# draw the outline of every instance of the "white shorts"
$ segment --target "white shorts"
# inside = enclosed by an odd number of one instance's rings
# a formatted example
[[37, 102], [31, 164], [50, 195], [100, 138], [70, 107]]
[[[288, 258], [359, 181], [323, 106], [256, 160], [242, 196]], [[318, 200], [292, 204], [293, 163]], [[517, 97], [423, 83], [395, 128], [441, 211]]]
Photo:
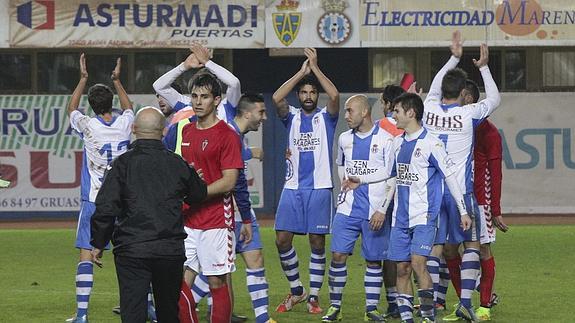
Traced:
[[487, 244], [495, 242], [496, 238], [496, 230], [493, 223], [492, 218], [491, 209], [490, 205], [479, 205], [479, 210], [481, 222], [480, 240], [480, 244]]
[[220, 228], [207, 230], [193, 229], [184, 226], [187, 237], [184, 242], [185, 246], [186, 258], [184, 265], [197, 273], [201, 273], [207, 276], [217, 276], [227, 274], [235, 271], [235, 233], [226, 228]]

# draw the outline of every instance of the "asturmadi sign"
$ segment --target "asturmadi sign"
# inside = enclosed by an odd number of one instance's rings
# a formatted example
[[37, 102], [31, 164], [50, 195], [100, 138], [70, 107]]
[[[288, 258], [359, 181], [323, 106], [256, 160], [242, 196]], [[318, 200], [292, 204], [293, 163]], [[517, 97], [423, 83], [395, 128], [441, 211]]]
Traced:
[[189, 47], [193, 41], [197, 41], [209, 47], [226, 48], [253, 48], [264, 47], [264, 0], [235, 0], [203, 1], [197, 0], [177, 1], [173, 0], [161, 1], [97, 0], [69, 0], [65, 1], [45, 0], [10, 0], [10, 43], [12, 47], [74, 47], [129, 48], [167, 48]]
[[557, 45], [566, 46], [575, 44], [575, 8], [571, 0], [468, 0], [464, 1], [392, 0], [366, 0], [361, 2], [359, 21], [361, 32], [361, 47], [427, 47], [446, 46], [454, 30], [461, 30], [467, 45], [477, 45], [482, 42], [495, 46], [550, 46]]
[[[16, 213], [29, 217], [61, 216], [62, 212], [78, 211], [80, 206], [80, 184], [83, 154], [83, 144], [81, 139], [70, 127], [66, 106], [69, 96], [65, 95], [1, 95], [0, 100], [0, 173], [3, 179], [11, 180], [11, 184], [8, 188], [0, 189], [0, 218], [8, 216], [14, 218]], [[263, 207], [263, 192], [262, 163], [256, 160], [248, 162], [248, 187], [254, 208]], [[158, 105], [154, 95], [130, 95], [137, 110], [143, 106]], [[262, 138], [261, 131], [248, 134], [249, 146], [261, 147]], [[89, 107], [85, 95], [80, 105], [82, 107]], [[114, 106], [120, 106], [115, 97]]]

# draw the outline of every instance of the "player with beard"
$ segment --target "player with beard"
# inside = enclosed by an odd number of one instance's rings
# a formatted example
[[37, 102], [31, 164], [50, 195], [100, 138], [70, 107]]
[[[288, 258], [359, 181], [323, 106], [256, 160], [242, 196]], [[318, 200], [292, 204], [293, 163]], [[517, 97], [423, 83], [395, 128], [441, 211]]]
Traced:
[[[277, 308], [277, 312], [288, 312], [296, 304], [307, 300], [308, 312], [315, 314], [321, 313], [318, 295], [324, 279], [326, 262], [325, 253], [325, 235], [329, 233], [333, 210], [332, 191], [332, 148], [339, 111], [339, 93], [336, 87], [319, 68], [316, 49], [306, 48], [304, 52], [307, 58], [299, 71], [282, 85], [272, 96], [278, 115], [288, 130], [288, 144], [286, 158], [286, 180], [277, 209], [275, 226], [276, 234], [276, 242], [283, 270], [289, 282], [291, 291]], [[309, 297], [301, 282], [299, 275], [299, 263], [296, 252], [292, 245], [294, 234], [309, 234], [311, 253], [309, 269], [310, 275], [310, 290]], [[299, 110], [288, 104], [284, 98], [295, 88], [301, 106]], [[328, 97], [327, 106], [321, 109], [317, 107], [320, 85], [325, 90]]]

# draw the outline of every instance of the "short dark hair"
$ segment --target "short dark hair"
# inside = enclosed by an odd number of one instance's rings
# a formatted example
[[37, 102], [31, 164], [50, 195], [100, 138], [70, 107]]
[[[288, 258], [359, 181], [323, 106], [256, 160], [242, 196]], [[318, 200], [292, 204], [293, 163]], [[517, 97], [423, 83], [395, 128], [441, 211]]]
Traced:
[[466, 80], [465, 89], [467, 91], [469, 91], [473, 98], [473, 103], [474, 103], [478, 102], [480, 95], [480, 91], [478, 85], [473, 81], [469, 79]]
[[112, 109], [113, 97], [114, 95], [111, 89], [107, 85], [101, 84], [95, 84], [88, 89], [88, 101], [90, 106], [96, 115], [102, 115], [106, 113], [111, 113]]
[[421, 121], [423, 116], [424, 108], [423, 102], [420, 96], [416, 94], [412, 93], [404, 93], [396, 98], [393, 102], [393, 106], [396, 106], [399, 102], [406, 113], [409, 110], [414, 110], [416, 119], [417, 121]]
[[208, 88], [214, 97], [222, 96], [222, 88], [220, 83], [216, 76], [210, 72], [206, 69], [202, 69], [195, 74], [190, 80], [188, 84], [188, 90], [190, 94], [195, 86], [200, 88], [204, 87]]
[[380, 97], [382, 101], [386, 102], [392, 102], [399, 96], [404, 93], [405, 93], [405, 91], [402, 87], [395, 85], [387, 85], [383, 90]]
[[309, 75], [304, 76], [297, 84], [295, 88], [297, 93], [299, 93], [299, 92], [303, 86], [307, 85], [311, 85], [313, 87], [319, 92], [322, 90], [321, 86], [318, 81], [316, 77], [314, 75], [308, 74]]
[[442, 94], [445, 99], [456, 99], [460, 96], [461, 92], [465, 87], [466, 82], [467, 78], [467, 73], [463, 70], [459, 68], [455, 68], [448, 71], [443, 78], [441, 86]]
[[237, 107], [237, 113], [238, 115], [242, 115], [247, 112], [248, 112], [249, 108], [255, 103], [265, 102], [264, 98], [261, 94], [257, 93], [250, 93], [250, 92], [242, 94]]

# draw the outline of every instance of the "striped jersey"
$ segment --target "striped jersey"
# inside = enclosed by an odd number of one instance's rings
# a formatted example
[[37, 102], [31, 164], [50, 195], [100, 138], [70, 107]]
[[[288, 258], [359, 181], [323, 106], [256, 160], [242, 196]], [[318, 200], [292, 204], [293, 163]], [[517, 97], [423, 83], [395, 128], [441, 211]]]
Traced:
[[[393, 159], [391, 156], [394, 137], [382, 129], [376, 125], [367, 133], [360, 133], [351, 129], [339, 135], [338, 148], [338, 153], [336, 161], [338, 166], [343, 166], [345, 170], [345, 177], [352, 176], [360, 176], [372, 174], [383, 168], [389, 168], [385, 173], [390, 173]], [[386, 181], [369, 184], [362, 184], [356, 189], [340, 193], [337, 202], [337, 213], [369, 220], [375, 211], [383, 205], [385, 198]]]
[[286, 179], [284, 188], [289, 189], [311, 189], [332, 188], [332, 150], [338, 116], [333, 116], [328, 112], [326, 106], [322, 109], [317, 108], [312, 114], [307, 115], [290, 105], [290, 112], [282, 121], [289, 130], [288, 139], [288, 152], [286, 158]]
[[452, 174], [456, 171], [456, 166], [447, 154], [444, 144], [437, 138], [429, 133], [424, 127], [411, 135], [405, 134], [395, 138], [393, 145], [394, 159], [391, 175], [396, 177], [396, 193], [394, 199], [394, 209], [392, 221], [392, 226], [402, 228], [411, 228], [417, 225], [435, 225], [440, 208], [443, 192], [442, 186], [443, 178]]
[[120, 115], [113, 118], [111, 122], [107, 122], [99, 116], [94, 117], [90, 117], [77, 110], [73, 111], [70, 115], [70, 120], [71, 126], [80, 136], [84, 143], [84, 150], [81, 179], [81, 200], [94, 202], [103, 181], [104, 173], [107, 167], [113, 159], [127, 151], [130, 142], [131, 128], [134, 118], [134, 114], [131, 109], [127, 109]]
[[446, 72], [456, 67], [459, 60], [452, 56], [446, 64], [435, 77], [431, 85], [430, 90], [424, 102], [423, 125], [429, 132], [439, 138], [444, 144], [447, 151], [455, 164], [458, 184], [466, 189], [463, 193], [473, 193], [473, 157], [474, 135], [475, 128], [498, 107], [500, 100], [499, 92], [487, 66], [479, 68], [485, 85], [486, 99], [476, 103], [463, 106], [456, 104], [446, 105], [442, 103], [441, 83]]

